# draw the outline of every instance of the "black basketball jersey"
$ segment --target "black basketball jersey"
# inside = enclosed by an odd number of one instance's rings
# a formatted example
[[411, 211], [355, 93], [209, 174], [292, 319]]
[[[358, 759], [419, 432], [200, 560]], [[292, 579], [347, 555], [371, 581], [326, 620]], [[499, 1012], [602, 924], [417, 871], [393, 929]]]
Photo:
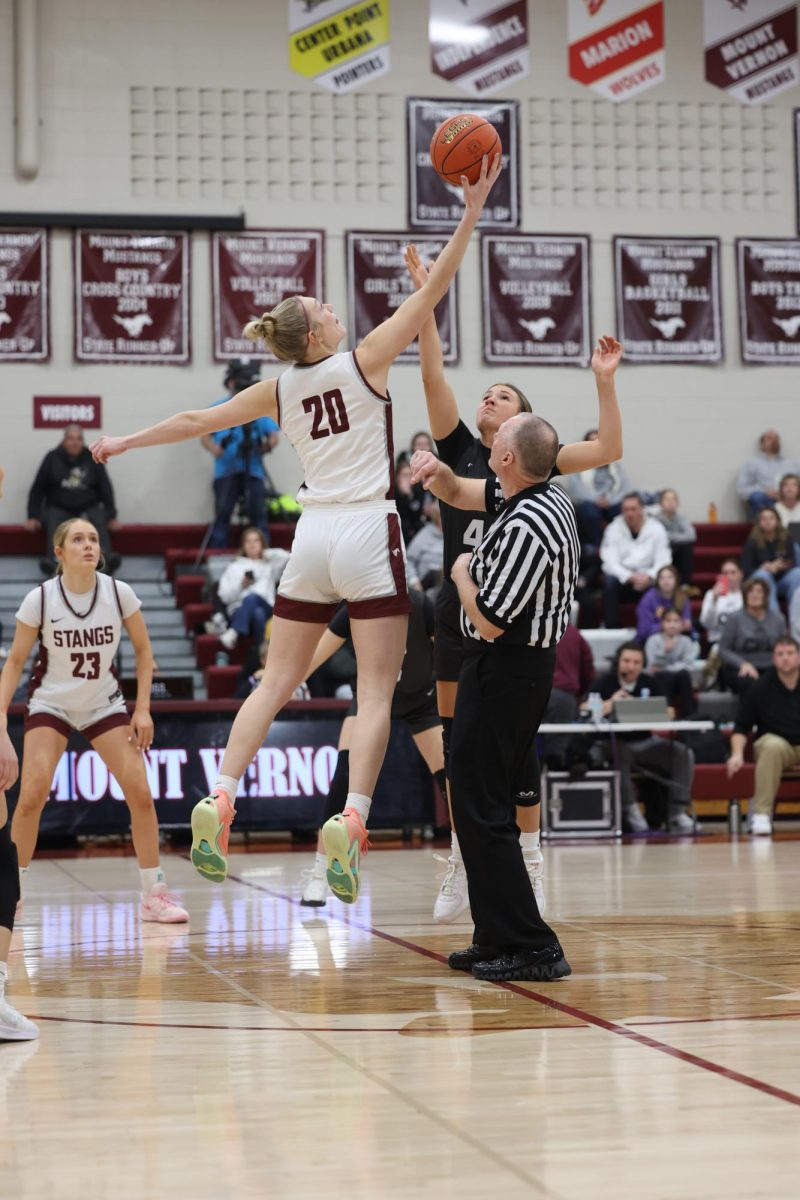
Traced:
[[[405, 654], [400, 675], [394, 691], [393, 707], [407, 698], [414, 698], [430, 691], [434, 684], [433, 658], [434, 604], [426, 594], [415, 589], [409, 589], [409, 598], [411, 602]], [[329, 624], [330, 630], [338, 637], [345, 639], [350, 638], [350, 621], [346, 603], [342, 603]]]
[[[452, 567], [459, 555], [465, 552], [473, 553], [481, 542], [487, 529], [496, 518], [497, 513], [475, 512], [458, 509], [440, 502], [444, 546], [443, 557], [444, 579], [450, 579]], [[472, 435], [463, 420], [459, 420], [457, 427], [445, 439], [436, 440], [437, 456], [458, 476], [473, 479], [496, 479], [489, 465], [490, 448], [484, 446], [479, 437]], [[550, 479], [560, 474], [554, 467]]]

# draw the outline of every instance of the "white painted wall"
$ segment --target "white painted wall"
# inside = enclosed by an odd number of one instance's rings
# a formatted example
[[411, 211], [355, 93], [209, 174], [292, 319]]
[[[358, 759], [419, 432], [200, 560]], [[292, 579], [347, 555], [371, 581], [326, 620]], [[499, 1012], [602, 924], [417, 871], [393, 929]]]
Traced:
[[[41, 0], [42, 162], [37, 180], [16, 180], [13, 163], [12, 3], [0, 0], [0, 210], [131, 212], [246, 212], [250, 225], [326, 227], [328, 298], [344, 312], [344, 229], [404, 229], [406, 214], [404, 96], [462, 96], [429, 73], [425, 34], [428, 0], [392, 0], [392, 73], [348, 97], [335, 100], [287, 71], [286, 0], [137, 0]], [[587, 232], [592, 235], [595, 333], [614, 328], [610, 238], [614, 233], [715, 234], [722, 236], [726, 364], [721, 368], [630, 367], [621, 374], [628, 474], [640, 486], [678, 485], [688, 514], [702, 520], [712, 498], [725, 518], [739, 516], [731, 479], [761, 429], [773, 424], [782, 430], [788, 449], [800, 455], [799, 372], [790, 368], [742, 368], [739, 363], [733, 248], [735, 235], [794, 236], [795, 220], [791, 110], [800, 95], [790, 91], [759, 110], [744, 110], [702, 81], [702, 7], [697, 0], [667, 0], [668, 82], [621, 106], [606, 105], [566, 77], [566, 7], [561, 0], [532, 0], [533, 75], [506, 93], [522, 101], [523, 230], [533, 232]], [[189, 368], [78, 366], [72, 360], [71, 235], [57, 230], [52, 236], [52, 361], [47, 366], [7, 365], [0, 368], [0, 460], [8, 471], [3, 520], [21, 521], [33, 471], [58, 434], [32, 431], [32, 394], [102, 394], [107, 432], [125, 432], [221, 396], [221, 367], [210, 360], [209, 246], [203, 233], [193, 237], [192, 319], [193, 363]], [[207, 520], [211, 514], [210, 460], [196, 443], [129, 454], [111, 466], [122, 520]], [[570, 441], [594, 421], [591, 373], [538, 367], [508, 372]], [[461, 295], [463, 362], [451, 375], [467, 420], [495, 372], [481, 364], [477, 250], [473, 248], [463, 269]], [[392, 378], [398, 447], [426, 422], [418, 372], [412, 367], [397, 367]], [[299, 481], [293, 453], [284, 445], [270, 464], [277, 482], [288, 490]], [[636, 126], [651, 128], [655, 156], [636, 145]]]

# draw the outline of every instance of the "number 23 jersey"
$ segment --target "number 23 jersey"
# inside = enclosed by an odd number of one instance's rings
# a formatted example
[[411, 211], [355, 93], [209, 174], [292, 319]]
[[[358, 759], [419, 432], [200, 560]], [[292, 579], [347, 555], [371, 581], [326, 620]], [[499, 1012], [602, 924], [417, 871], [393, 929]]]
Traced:
[[276, 381], [279, 425], [300, 458], [304, 473], [304, 481], [296, 498], [304, 505], [330, 505], [394, 501], [394, 459], [391, 398], [374, 390], [361, 372], [356, 351], [334, 354], [316, 363], [290, 365]]
[[98, 572], [94, 591], [78, 595], [65, 589], [60, 577], [48, 580], [27, 594], [15, 616], [23, 624], [39, 629], [40, 644], [29, 687], [29, 699], [47, 703], [69, 712], [82, 713], [106, 707], [120, 689], [113, 672], [113, 663], [119, 644], [123, 621], [140, 609], [141, 603], [130, 586]]

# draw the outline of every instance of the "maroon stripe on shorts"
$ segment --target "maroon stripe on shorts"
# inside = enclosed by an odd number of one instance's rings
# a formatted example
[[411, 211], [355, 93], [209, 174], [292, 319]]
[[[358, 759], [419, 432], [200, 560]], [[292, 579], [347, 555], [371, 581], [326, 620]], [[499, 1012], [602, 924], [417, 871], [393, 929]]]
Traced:
[[319, 603], [292, 599], [279, 593], [276, 597], [274, 612], [275, 617], [307, 623], [314, 623], [327, 624], [332, 618], [338, 606], [338, 603]]
[[410, 599], [407, 593], [402, 596], [398, 595], [388, 596], [359, 601], [348, 601], [347, 606], [350, 619], [373, 619], [386, 616], [410, 614], [412, 607]]
[[385, 499], [394, 500], [395, 496], [395, 477], [392, 404], [390, 403], [385, 406], [385, 427], [386, 449], [388, 464], [388, 470], [389, 486], [385, 495]]
[[130, 724], [130, 718], [126, 712], [119, 712], [110, 715], [92, 724], [81, 729], [79, 732], [90, 741], [91, 741], [115, 728], [123, 726], [127, 728]]
[[408, 592], [405, 560], [403, 550], [401, 527], [397, 513], [387, 513], [389, 562], [397, 596], [407, 596]]
[[72, 727], [66, 722], [55, 715], [43, 712], [31, 715], [26, 712], [24, 723], [24, 731], [25, 733], [36, 728], [51, 728], [68, 738], [73, 731]]

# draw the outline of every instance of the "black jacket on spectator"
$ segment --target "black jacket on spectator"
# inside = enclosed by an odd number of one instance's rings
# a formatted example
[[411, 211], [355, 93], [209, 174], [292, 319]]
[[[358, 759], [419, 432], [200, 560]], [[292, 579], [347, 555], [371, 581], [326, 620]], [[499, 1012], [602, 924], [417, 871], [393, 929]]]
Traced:
[[774, 668], [768, 671], [741, 697], [734, 728], [735, 732], [748, 736], [755, 725], [757, 738], [769, 733], [783, 738], [792, 745], [800, 745], [800, 684], [792, 690], [786, 688]]
[[[750, 535], [742, 548], [741, 563], [745, 577], [749, 578], [764, 563], [787, 557], [791, 559], [792, 555], [792, 543], [780, 542], [776, 540], [764, 542], [760, 547]], [[775, 575], [776, 580], [785, 572], [781, 571]]]
[[103, 504], [107, 521], [117, 518], [112, 486], [105, 467], [94, 462], [90, 450], [86, 447], [76, 456], [69, 455], [61, 445], [47, 454], [41, 464], [30, 491], [28, 501], [28, 518], [41, 519], [43, 505], [53, 506], [71, 513], [80, 514], [98, 504]]

